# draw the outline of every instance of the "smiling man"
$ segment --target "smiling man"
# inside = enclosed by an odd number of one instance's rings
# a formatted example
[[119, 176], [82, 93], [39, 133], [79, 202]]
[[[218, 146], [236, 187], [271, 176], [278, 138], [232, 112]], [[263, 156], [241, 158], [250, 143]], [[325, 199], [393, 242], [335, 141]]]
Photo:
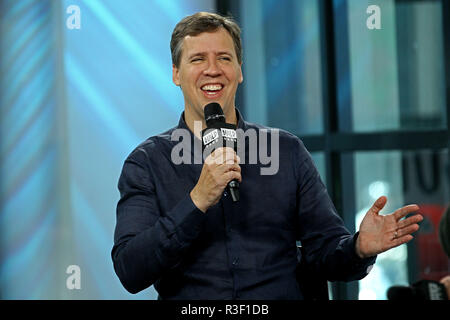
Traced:
[[190, 129], [194, 129], [194, 121], [202, 121], [205, 128], [203, 107], [210, 102], [218, 102], [222, 107], [225, 117], [229, 123], [236, 124], [235, 101], [235, 96], [238, 85], [243, 81], [241, 65], [243, 64], [234, 47], [232, 38], [228, 30], [222, 27], [214, 30], [196, 35], [187, 35], [182, 42], [177, 39], [177, 34], [173, 35], [172, 46], [175, 54], [181, 54], [179, 58], [175, 58], [173, 69], [173, 80], [176, 85], [180, 86], [183, 92], [185, 104], [185, 119], [186, 123]]
[[[416, 205], [405, 206], [388, 215], [378, 214], [388, 200], [381, 196], [366, 214], [356, 235], [350, 234], [335, 209], [308, 152], [299, 138], [283, 130], [279, 130], [279, 170], [272, 175], [261, 175], [261, 163], [240, 162], [234, 150], [220, 147], [199, 164], [187, 163], [175, 164], [171, 159], [171, 152], [175, 145], [171, 138], [173, 131], [182, 129], [188, 132], [189, 140], [182, 142], [193, 146], [200, 137], [200, 129], [205, 128], [204, 107], [212, 101], [220, 104], [227, 120], [245, 132], [249, 130], [260, 131], [273, 129], [245, 121], [235, 105], [235, 96], [238, 85], [243, 82], [240, 30], [237, 24], [230, 19], [216, 14], [201, 12], [184, 18], [174, 29], [171, 42], [173, 83], [181, 88], [184, 98], [184, 111], [177, 126], [159, 135], [150, 137], [130, 153], [124, 164], [118, 185], [121, 197], [117, 206], [117, 218], [112, 255], [115, 270], [124, 287], [131, 293], [136, 293], [154, 284], [160, 299], [302, 299], [305, 294], [297, 280], [298, 250], [295, 241], [301, 241], [303, 248], [303, 259], [327, 280], [351, 281], [363, 278], [375, 262], [377, 254], [410, 241], [422, 217], [417, 215], [402, 219], [408, 214], [418, 210]], [[240, 182], [240, 201], [232, 202], [224, 188], [233, 178]], [[253, 148], [250, 141], [245, 141], [244, 148]], [[268, 145], [275, 141], [263, 139]]]

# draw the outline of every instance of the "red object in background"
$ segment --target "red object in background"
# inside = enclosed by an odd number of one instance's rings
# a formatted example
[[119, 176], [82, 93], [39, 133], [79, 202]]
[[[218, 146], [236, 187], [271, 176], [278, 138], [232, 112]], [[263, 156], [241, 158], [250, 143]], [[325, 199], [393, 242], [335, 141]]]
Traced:
[[420, 228], [416, 236], [419, 274], [417, 278], [438, 281], [445, 276], [450, 275], [450, 259], [445, 253], [439, 241], [439, 222], [446, 208], [442, 206], [433, 204], [419, 204], [420, 209], [419, 212], [425, 219], [420, 223]]

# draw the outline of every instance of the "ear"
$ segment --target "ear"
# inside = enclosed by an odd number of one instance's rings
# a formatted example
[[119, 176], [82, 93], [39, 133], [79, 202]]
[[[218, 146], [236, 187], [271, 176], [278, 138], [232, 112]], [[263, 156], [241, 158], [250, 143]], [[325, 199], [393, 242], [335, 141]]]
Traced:
[[179, 70], [173, 63], [172, 70], [172, 78], [173, 82], [176, 86], [180, 86], [179, 71]]
[[239, 69], [239, 84], [243, 82], [243, 77], [242, 68], [242, 64], [241, 62]]

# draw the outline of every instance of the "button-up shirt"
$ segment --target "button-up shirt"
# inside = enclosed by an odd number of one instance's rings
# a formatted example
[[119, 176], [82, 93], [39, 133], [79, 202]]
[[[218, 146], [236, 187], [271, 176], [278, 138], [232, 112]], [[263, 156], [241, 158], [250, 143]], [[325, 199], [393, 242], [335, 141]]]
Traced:
[[[250, 150], [256, 150], [250, 138], [243, 139], [242, 144], [247, 152], [241, 158], [241, 169], [240, 200], [234, 203], [226, 190], [220, 201], [204, 213], [195, 206], [189, 194], [200, 177], [203, 159], [196, 158], [195, 149], [201, 142], [187, 127], [182, 113], [178, 126], [148, 139], [133, 150], [124, 163], [119, 182], [120, 199], [118, 203], [113, 248], [111, 253], [115, 271], [124, 287], [131, 293], [137, 293], [153, 284], [161, 299], [302, 299], [303, 295], [297, 282], [295, 272], [298, 261], [297, 241], [301, 242], [304, 260], [327, 280], [351, 281], [363, 278], [377, 257], [361, 259], [355, 254], [355, 243], [358, 233], [352, 236], [337, 213], [310, 155], [298, 137], [283, 130], [274, 129], [244, 121], [240, 112], [236, 109], [238, 121], [237, 128], [245, 132], [252, 129], [259, 134], [277, 131], [277, 135], [266, 135], [267, 151], [272, 150], [272, 143], [278, 143], [278, 156], [279, 166], [275, 174], [262, 174], [261, 169], [268, 167], [267, 161], [252, 161]], [[174, 140], [174, 132], [179, 128], [189, 132], [188, 139]], [[191, 161], [174, 161], [174, 156], [180, 152], [188, 152]]]

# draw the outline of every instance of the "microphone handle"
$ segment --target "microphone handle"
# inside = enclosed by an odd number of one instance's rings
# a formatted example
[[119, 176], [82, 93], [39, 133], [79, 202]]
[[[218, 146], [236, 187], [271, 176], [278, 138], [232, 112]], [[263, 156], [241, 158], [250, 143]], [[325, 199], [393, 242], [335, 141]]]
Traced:
[[233, 202], [238, 202], [239, 200], [239, 182], [235, 179], [228, 183], [228, 186], [229, 192], [232, 198]]

